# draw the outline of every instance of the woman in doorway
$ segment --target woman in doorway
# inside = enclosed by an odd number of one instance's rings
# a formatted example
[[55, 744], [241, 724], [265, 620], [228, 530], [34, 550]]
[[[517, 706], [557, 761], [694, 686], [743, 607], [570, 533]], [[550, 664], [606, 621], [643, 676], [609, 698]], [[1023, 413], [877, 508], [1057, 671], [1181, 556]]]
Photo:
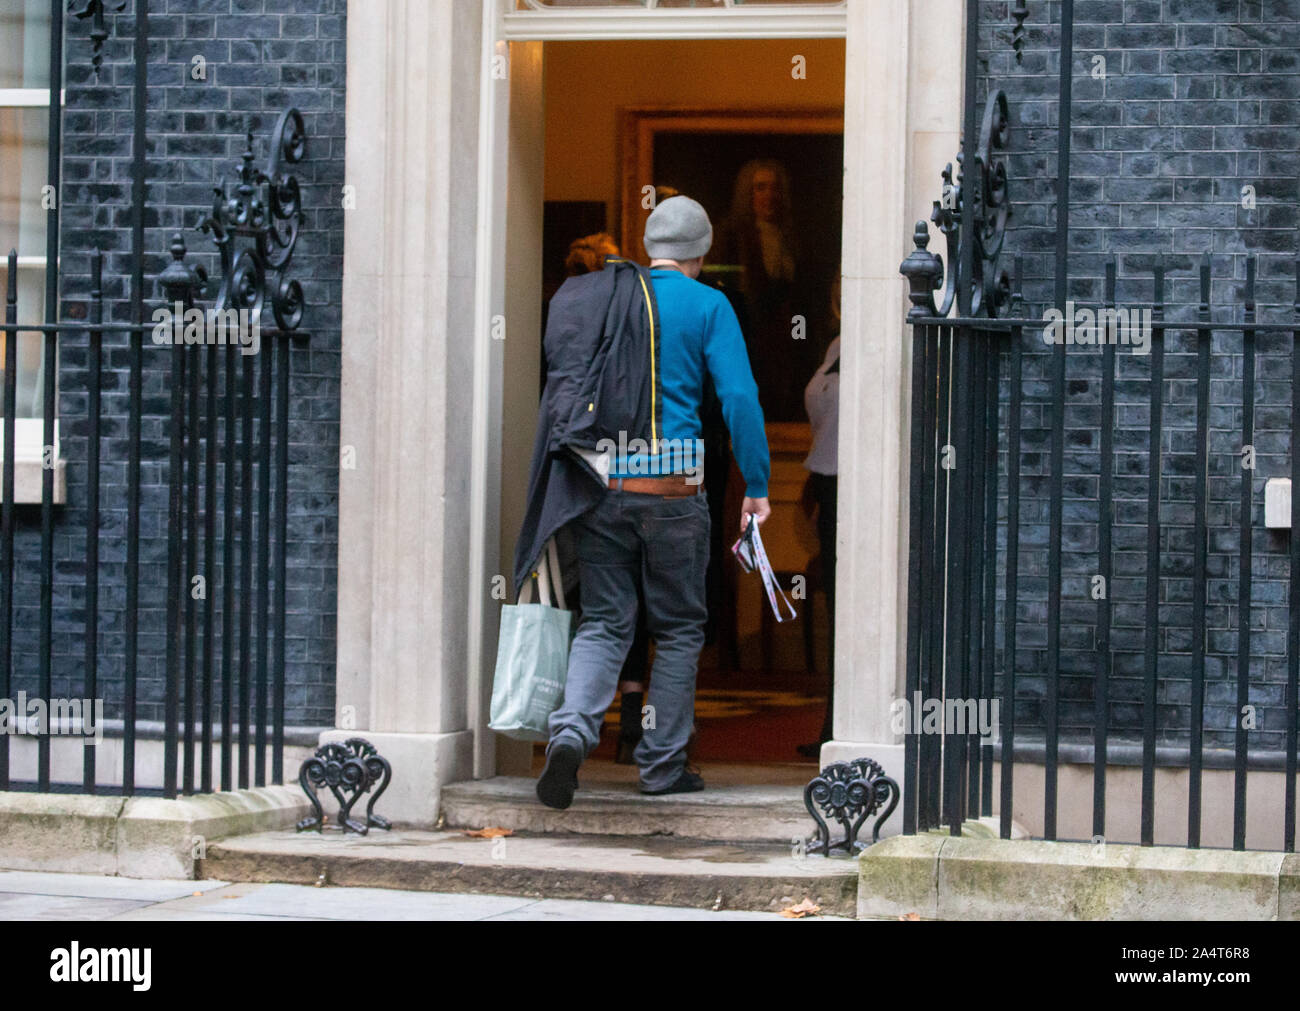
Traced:
[[566, 278], [603, 270], [607, 256], [620, 256], [620, 250], [613, 237], [607, 233], [601, 232], [574, 240], [571, 244], [565, 263], [565, 274]]
[[810, 473], [806, 488], [816, 506], [816, 524], [820, 546], [820, 559], [827, 603], [829, 635], [829, 655], [826, 711], [819, 741], [798, 746], [799, 753], [810, 758], [818, 758], [821, 744], [831, 739], [833, 732], [835, 598], [838, 444], [840, 328], [840, 278], [838, 274], [831, 287], [831, 313], [837, 333], [829, 345], [823, 362], [806, 387], [804, 397], [812, 432], [812, 448], [803, 465]]

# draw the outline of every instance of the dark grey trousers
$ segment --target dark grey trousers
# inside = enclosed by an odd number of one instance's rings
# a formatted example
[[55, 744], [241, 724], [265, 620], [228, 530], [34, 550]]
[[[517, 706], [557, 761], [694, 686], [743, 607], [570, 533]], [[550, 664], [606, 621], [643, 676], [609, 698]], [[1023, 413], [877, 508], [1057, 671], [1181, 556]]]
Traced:
[[684, 767], [686, 746], [693, 726], [696, 675], [707, 613], [704, 579], [708, 562], [710, 518], [705, 492], [676, 499], [610, 489], [600, 503], [574, 523], [579, 564], [582, 617], [570, 651], [563, 704], [549, 717], [550, 747], [562, 741], [578, 748], [584, 757], [597, 747], [605, 712], [612, 703], [622, 666], [636, 631], [639, 582], [648, 631], [655, 643], [655, 656], [650, 679], [643, 735], [634, 755], [644, 788], [657, 791], [674, 783]]

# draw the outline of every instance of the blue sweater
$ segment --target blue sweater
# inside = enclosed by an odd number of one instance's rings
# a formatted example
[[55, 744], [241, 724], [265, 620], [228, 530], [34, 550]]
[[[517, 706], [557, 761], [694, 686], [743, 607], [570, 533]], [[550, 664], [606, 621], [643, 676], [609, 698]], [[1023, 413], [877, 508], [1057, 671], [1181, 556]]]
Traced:
[[672, 269], [657, 268], [651, 271], [659, 314], [659, 373], [657, 386], [663, 401], [660, 458], [657, 462], [633, 451], [612, 461], [611, 476], [630, 476], [682, 471], [702, 477], [701, 423], [700, 418], [706, 372], [712, 378], [732, 441], [733, 454], [746, 483], [745, 495], [755, 498], [767, 497], [770, 465], [763, 415], [744, 340], [733, 309], [723, 293]]

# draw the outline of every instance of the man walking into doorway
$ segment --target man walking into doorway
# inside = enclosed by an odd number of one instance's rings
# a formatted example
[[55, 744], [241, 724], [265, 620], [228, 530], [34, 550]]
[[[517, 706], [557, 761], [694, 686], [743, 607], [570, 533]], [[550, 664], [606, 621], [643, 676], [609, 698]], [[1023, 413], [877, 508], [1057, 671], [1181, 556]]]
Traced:
[[659, 318], [657, 335], [651, 328], [651, 396], [662, 397], [661, 444], [642, 454], [634, 439], [611, 458], [608, 486], [594, 506], [573, 521], [580, 573], [582, 619], [571, 647], [563, 702], [550, 718], [546, 766], [535, 787], [540, 801], [559, 810], [571, 804], [580, 764], [597, 745], [605, 712], [613, 700], [620, 670], [635, 633], [639, 587], [655, 652], [641, 740], [634, 753], [643, 793], [655, 795], [702, 791], [703, 779], [686, 766], [686, 749], [693, 723], [697, 666], [707, 616], [705, 578], [709, 555], [709, 513], [697, 448], [701, 445], [700, 411], [706, 376], [711, 377], [732, 439], [734, 455], [746, 485], [740, 526], [767, 519], [770, 464], [763, 418], [744, 340], [735, 314], [723, 293], [697, 281], [714, 234], [705, 208], [689, 197], [677, 196], [660, 202], [647, 221], [644, 238]]

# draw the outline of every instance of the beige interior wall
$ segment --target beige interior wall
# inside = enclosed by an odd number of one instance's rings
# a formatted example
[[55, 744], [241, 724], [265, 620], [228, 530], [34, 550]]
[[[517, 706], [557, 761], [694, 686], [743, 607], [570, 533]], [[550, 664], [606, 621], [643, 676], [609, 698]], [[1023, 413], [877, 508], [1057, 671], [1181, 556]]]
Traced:
[[542, 125], [545, 44], [540, 42], [510, 43], [511, 79], [511, 106], [508, 169], [505, 319], [503, 403], [512, 420], [502, 428], [501, 556], [503, 569], [508, 574], [512, 564], [515, 536], [522, 522], [535, 425], [540, 366], [538, 336], [541, 325], [541, 292], [543, 165], [546, 139]]
[[[545, 194], [546, 200], [604, 200], [611, 228], [619, 210], [618, 108], [630, 106], [663, 106], [725, 109], [729, 107], [799, 109], [842, 105], [844, 98], [844, 41], [840, 39], [555, 42], [546, 44], [546, 151]], [[791, 74], [793, 56], [805, 56], [807, 79], [794, 79]]]
[[[538, 335], [541, 329], [543, 169], [545, 147], [543, 86], [546, 46], [543, 42], [515, 42], [510, 44], [510, 114], [506, 209], [505, 324], [502, 401], [505, 417], [501, 429], [500, 567], [510, 585], [516, 536], [523, 519], [536, 420], [540, 365]], [[527, 775], [532, 751], [528, 744], [497, 735], [497, 771], [504, 775]]]

